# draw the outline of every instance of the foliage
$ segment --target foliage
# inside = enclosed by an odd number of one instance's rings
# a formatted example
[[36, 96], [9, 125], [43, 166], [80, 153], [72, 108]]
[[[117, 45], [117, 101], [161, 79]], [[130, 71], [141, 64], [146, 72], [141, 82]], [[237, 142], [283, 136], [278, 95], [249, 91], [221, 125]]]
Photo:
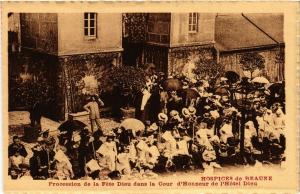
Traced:
[[11, 102], [14, 103], [18, 103], [14, 105], [17, 106], [24, 106], [28, 108], [30, 108], [37, 101], [43, 104], [54, 100], [54, 90], [49, 84], [46, 79], [39, 79], [41, 80], [29, 81], [25, 81], [23, 82], [19, 80], [11, 81], [12, 86], [10, 92], [14, 93], [15, 99], [11, 99], [15, 102]]
[[224, 75], [225, 69], [224, 65], [221, 64], [216, 62], [215, 60], [203, 60], [203, 59], [195, 62], [195, 66], [194, 73], [197, 75], [198, 79], [203, 79], [208, 80], [211, 85], [214, 85], [217, 79]]
[[250, 71], [251, 75], [251, 79], [252, 79], [252, 75], [255, 70], [261, 70], [265, 68], [265, 64], [264, 66], [265, 61], [264, 57], [261, 55], [260, 54], [251, 52], [252, 53], [246, 53], [241, 56], [240, 61], [239, 61], [242, 66], [242, 69], [245, 71]]
[[114, 88], [118, 88], [119, 91], [122, 97], [126, 97], [131, 101], [127, 103], [132, 104], [132, 101], [134, 97], [138, 94], [145, 85], [146, 81], [146, 74], [144, 70], [143, 69], [130, 66], [122, 66], [120, 67], [116, 67], [114, 68], [104, 76], [101, 82], [101, 86], [103, 90], [104, 91], [108, 91], [113, 89]]

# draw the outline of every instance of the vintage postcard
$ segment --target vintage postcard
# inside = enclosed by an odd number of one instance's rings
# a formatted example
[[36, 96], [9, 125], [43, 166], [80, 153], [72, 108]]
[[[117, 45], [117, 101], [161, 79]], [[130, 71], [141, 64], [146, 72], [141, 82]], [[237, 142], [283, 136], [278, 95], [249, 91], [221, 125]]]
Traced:
[[287, 2], [185, 2], [128, 2], [34, 3], [2, 3], [2, 18], [3, 128], [4, 188], [6, 192], [80, 192], [84, 191], [112, 193], [159, 193], [163, 192], [188, 193], [296, 193], [299, 187], [299, 143], [297, 77], [297, 36], [298, 8], [297, 3]]

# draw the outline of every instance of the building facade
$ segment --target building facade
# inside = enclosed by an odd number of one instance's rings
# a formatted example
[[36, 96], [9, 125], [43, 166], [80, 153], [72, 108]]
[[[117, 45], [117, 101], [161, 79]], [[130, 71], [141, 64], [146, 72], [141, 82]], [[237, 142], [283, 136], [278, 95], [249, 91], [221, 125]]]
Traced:
[[135, 45], [139, 44], [139, 49], [132, 47], [127, 48], [134, 50], [139, 50], [139, 54], [131, 55], [132, 60], [130, 64], [139, 66], [145, 64], [152, 63], [156, 65], [157, 69], [171, 75], [181, 72], [188, 63], [192, 60], [214, 61], [225, 66], [225, 70], [230, 70], [235, 71], [242, 76], [247, 76], [247, 72], [243, 72], [239, 60], [240, 56], [244, 53], [251, 52], [258, 52], [265, 58], [265, 69], [256, 75], [262, 75], [273, 81], [282, 81], [284, 78], [284, 52], [283, 29], [283, 18], [282, 14], [245, 14], [225, 14], [203, 13], [151, 13], [145, 14], [135, 13], [125, 14], [129, 22], [125, 20], [123, 24], [125, 29], [128, 33], [126, 35], [127, 45]]
[[254, 72], [254, 76], [263, 76], [272, 82], [284, 81], [284, 48], [285, 48], [283, 36], [283, 14], [225, 14], [221, 15], [219, 14], [216, 18], [215, 31], [216, 29], [215, 40], [219, 55], [219, 62], [225, 66], [225, 70], [230, 70], [239, 73], [241, 77], [245, 76], [249, 76], [249, 72], [244, 72], [240, 63], [241, 56], [245, 53], [257, 53], [262, 56], [265, 61], [265, 68], [262, 70]]
[[[181, 72], [184, 66], [188, 63], [191, 58], [203, 58], [216, 59], [216, 51], [214, 47], [214, 32], [215, 14], [203, 13], [150, 13], [142, 15], [134, 13], [125, 14], [125, 17], [130, 18], [130, 22], [124, 22], [126, 31], [129, 31], [127, 38], [128, 42], [133, 43], [137, 41], [130, 37], [134, 37], [138, 34], [144, 33], [145, 36], [138, 35], [138, 37], [144, 37], [138, 40], [138, 42], [143, 44], [142, 51], [139, 56], [135, 56], [139, 64], [133, 64], [138, 66], [143, 64], [147, 64], [151, 63], [156, 65], [157, 70], [162, 71], [169, 75], [173, 75]], [[131, 22], [133, 21], [142, 21], [144, 22]]]
[[21, 39], [21, 51], [18, 56], [20, 58], [15, 62], [10, 64], [10, 83], [10, 110], [31, 106], [35, 98], [20, 101], [22, 92], [17, 92], [18, 88], [23, 88], [26, 90], [23, 85], [28, 85], [36, 83], [42, 83], [40, 91], [32, 91], [29, 96], [35, 93], [43, 91], [47, 97], [46, 103], [48, 116], [55, 119], [64, 119], [66, 113], [81, 111], [83, 106], [84, 96], [87, 94], [98, 94], [102, 76], [109, 68], [122, 64], [122, 14], [86, 13], [45, 13], [41, 14], [35, 13], [20, 13]]

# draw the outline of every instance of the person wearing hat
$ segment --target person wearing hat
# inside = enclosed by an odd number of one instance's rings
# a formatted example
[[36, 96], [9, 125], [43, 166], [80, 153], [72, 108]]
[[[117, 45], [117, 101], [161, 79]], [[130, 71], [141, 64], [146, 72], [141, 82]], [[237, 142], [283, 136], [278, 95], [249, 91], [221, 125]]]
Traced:
[[182, 115], [184, 120], [188, 120], [189, 119], [191, 115], [190, 116], [190, 112], [188, 108], [183, 108], [182, 111]]
[[274, 123], [274, 128], [280, 128], [284, 130], [285, 128], [285, 116], [280, 106], [279, 106], [273, 115], [274, 115], [273, 119]]
[[215, 136], [214, 120], [213, 119], [209, 119], [204, 123], [206, 123], [206, 127], [205, 128], [207, 136], [208, 139], [211, 144], [214, 148], [218, 147], [220, 143], [220, 139], [219, 138], [216, 134]]
[[53, 177], [54, 179], [63, 180], [71, 180], [69, 179], [73, 178], [74, 174], [72, 168], [72, 164], [71, 166], [67, 163], [71, 163], [69, 161], [61, 160], [61, 161], [56, 163], [56, 171]]
[[31, 126], [33, 127], [38, 126], [42, 125], [41, 124], [41, 120], [43, 111], [43, 107], [41, 103], [38, 101], [36, 101], [30, 109], [29, 111], [30, 115]]
[[168, 114], [163, 113], [159, 113], [158, 116], [158, 129], [157, 133], [158, 133], [157, 137], [159, 142], [161, 142], [161, 137], [163, 132], [164, 133], [169, 127], [169, 119], [167, 115]]
[[104, 104], [102, 100], [95, 95], [93, 96], [91, 96], [90, 101], [83, 107], [88, 113], [89, 111], [89, 116], [91, 124], [91, 129], [93, 133], [94, 131], [94, 125], [97, 125], [98, 129], [102, 131], [100, 119], [100, 114], [99, 105], [100, 103], [100, 106], [104, 106]]
[[173, 155], [173, 162], [175, 165], [177, 170], [178, 169], [182, 170], [186, 170], [189, 168], [191, 160], [191, 155], [189, 154], [187, 141], [179, 134], [178, 134], [174, 136], [174, 137], [176, 141], [176, 149], [174, 154]]
[[118, 171], [123, 175], [130, 175], [131, 171], [131, 169], [129, 161], [130, 154], [129, 153], [129, 148], [130, 150], [129, 146], [122, 146], [120, 153], [117, 155], [116, 164], [116, 170]]
[[33, 162], [36, 162], [37, 164], [32, 163], [38, 167], [36, 170], [38, 171], [37, 175], [37, 179], [46, 179], [50, 177], [52, 177], [55, 167], [55, 158], [54, 160], [55, 153], [53, 150], [49, 149], [49, 146], [50, 142], [40, 141], [34, 151], [34, 160]]
[[48, 129], [40, 133], [41, 135], [42, 136], [38, 137], [38, 141], [43, 141], [48, 142], [49, 148], [53, 150], [54, 150], [54, 149], [58, 142], [58, 140], [54, 138], [55, 137], [49, 135], [49, 131], [51, 130]]
[[9, 145], [8, 149], [8, 153], [9, 157], [14, 155], [17, 150], [19, 152], [21, 156], [25, 157], [27, 156], [27, 152], [24, 145], [21, 142], [20, 138], [16, 135], [17, 136], [13, 136], [13, 143]]
[[128, 146], [133, 138], [134, 138], [134, 136], [132, 132], [132, 130], [128, 129], [123, 128], [125, 127], [120, 127], [119, 129], [120, 133], [119, 136], [119, 140], [120, 146]]
[[171, 91], [170, 94], [170, 98], [168, 100], [167, 106], [167, 110], [170, 111], [169, 114], [172, 110], [176, 110], [177, 112], [182, 110], [182, 109], [184, 105], [182, 97], [180, 97], [178, 93], [176, 92], [178, 91]]
[[13, 176], [11, 177], [14, 177], [14, 172], [18, 175], [21, 171], [20, 165], [21, 165], [25, 163], [25, 159], [21, 154], [20, 156], [20, 151], [16, 150], [14, 154], [14, 155], [9, 157], [9, 172], [11, 173], [13, 170]]
[[269, 161], [274, 164], [280, 164], [281, 162], [284, 157], [284, 153], [286, 146], [286, 140], [285, 136], [282, 131], [282, 130], [276, 128], [276, 129], [269, 133], [269, 149], [270, 153], [269, 158], [270, 156]]
[[177, 110], [174, 110], [170, 111], [170, 121], [168, 122], [172, 123], [176, 124], [174, 125], [181, 123], [183, 120], [180, 116], [178, 111]]
[[181, 121], [178, 125], [178, 130], [180, 133], [184, 133], [187, 134], [187, 133], [191, 127], [191, 115], [188, 109], [189, 108], [183, 108], [181, 112], [183, 117], [182, 122]]
[[40, 145], [38, 144], [32, 148], [33, 155], [30, 159], [29, 161], [30, 173], [34, 180], [39, 179], [46, 179], [42, 177], [43, 175], [41, 166], [41, 162], [40, 153], [42, 149]]
[[263, 116], [264, 126], [264, 130], [267, 132], [272, 131], [274, 128], [274, 116], [272, 112], [272, 110], [268, 109], [267, 108]]
[[147, 143], [146, 142], [147, 138], [146, 137], [142, 137], [137, 140], [136, 148], [137, 152], [137, 156], [138, 160], [137, 161], [139, 168], [142, 168], [144, 164], [148, 163], [146, 161], [146, 152], [147, 152], [149, 148]]
[[111, 131], [105, 136], [107, 136], [106, 140], [100, 147], [96, 152], [97, 152], [101, 160], [102, 157], [101, 163], [103, 164], [103, 165], [108, 167], [110, 171], [115, 171], [116, 167], [116, 163], [117, 149], [116, 143], [114, 140], [115, 134]]
[[148, 149], [146, 151], [146, 160], [147, 166], [151, 169], [153, 169], [158, 162], [158, 159], [160, 155], [159, 151], [156, 145], [157, 142], [152, 138], [148, 138], [146, 142], [148, 146]]
[[91, 150], [89, 145], [91, 141], [93, 139], [90, 134], [88, 129], [84, 128], [86, 129], [81, 130], [78, 137], [79, 140], [78, 153], [79, 171], [77, 175], [75, 176], [82, 177], [86, 176], [86, 172], [85, 167], [86, 167], [86, 163], [93, 158], [94, 158], [93, 147]]
[[245, 125], [244, 140], [244, 156], [247, 163], [251, 165], [254, 165], [255, 163], [254, 152], [253, 154], [254, 148], [252, 143], [253, 141], [253, 139], [257, 137], [256, 128], [255, 130], [254, 123], [252, 121], [248, 121]]
[[159, 134], [158, 130], [159, 128], [157, 124], [156, 123], [152, 123], [148, 128], [147, 130], [146, 128], [146, 133], [145, 133], [148, 138], [152, 138], [152, 139], [156, 138], [157, 139]]
[[160, 151], [165, 158], [167, 158], [166, 165], [167, 168], [171, 167], [172, 169], [173, 163], [172, 161], [173, 155], [176, 151], [176, 141], [173, 136], [170, 130], [167, 131], [166, 130], [162, 136], [162, 141], [164, 146], [162, 147], [161, 151]]

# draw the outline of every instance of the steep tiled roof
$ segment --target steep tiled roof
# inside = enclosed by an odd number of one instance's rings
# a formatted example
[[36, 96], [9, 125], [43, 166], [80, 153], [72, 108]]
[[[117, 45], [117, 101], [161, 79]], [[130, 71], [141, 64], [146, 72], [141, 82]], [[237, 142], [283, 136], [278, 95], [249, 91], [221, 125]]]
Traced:
[[283, 14], [244, 14], [244, 18], [242, 14], [218, 14], [216, 18], [215, 29], [215, 35], [216, 45], [220, 51], [224, 51], [239, 50], [257, 47], [261, 47], [271, 45], [275, 45], [279, 43], [283, 43]]

